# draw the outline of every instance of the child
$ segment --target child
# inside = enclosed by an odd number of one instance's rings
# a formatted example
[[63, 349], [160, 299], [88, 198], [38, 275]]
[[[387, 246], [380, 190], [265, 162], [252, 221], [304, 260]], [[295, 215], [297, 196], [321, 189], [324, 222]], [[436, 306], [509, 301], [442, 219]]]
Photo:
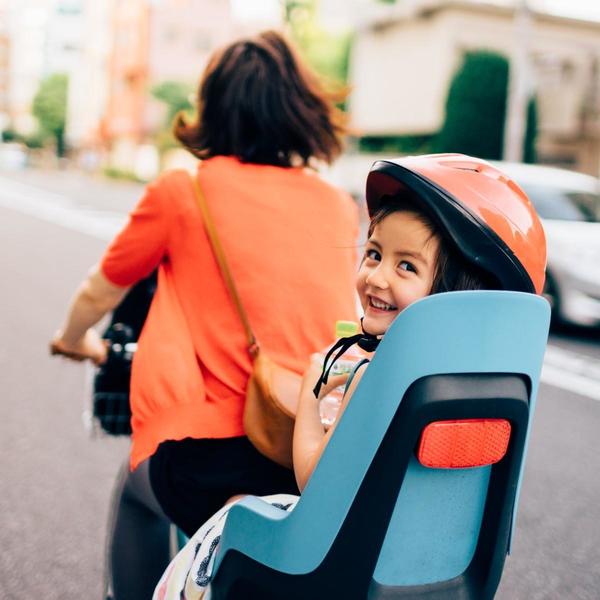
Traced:
[[[545, 263], [545, 239], [538, 217], [523, 192], [511, 181], [485, 162], [459, 155], [432, 155], [374, 164], [367, 181], [367, 201], [371, 220], [366, 248], [357, 276], [356, 287], [364, 313], [362, 322], [363, 336], [358, 343], [373, 349], [399, 313], [412, 303], [430, 294], [456, 290], [501, 289], [540, 293], [543, 287]], [[361, 364], [347, 385], [345, 397], [334, 425], [326, 433], [319, 417], [319, 399], [341, 383], [340, 377], [328, 379], [319, 362], [314, 359], [304, 377], [297, 413], [293, 444], [294, 470], [299, 489], [303, 490], [328, 442], [366, 367]], [[230, 503], [201, 527], [163, 575], [154, 596], [158, 600], [184, 597], [188, 600], [202, 597], [210, 581], [215, 553]], [[298, 500], [297, 496], [277, 495], [263, 499], [286, 510], [292, 510]], [[316, 383], [318, 391], [318, 399], [313, 391]]]

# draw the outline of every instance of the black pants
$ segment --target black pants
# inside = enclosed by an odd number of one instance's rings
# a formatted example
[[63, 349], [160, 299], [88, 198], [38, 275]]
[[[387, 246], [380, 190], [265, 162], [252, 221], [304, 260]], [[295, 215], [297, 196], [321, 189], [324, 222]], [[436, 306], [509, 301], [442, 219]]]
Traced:
[[132, 472], [124, 465], [117, 483], [112, 505], [108, 544], [109, 554], [107, 562], [114, 600], [148, 600], [169, 561], [169, 519], [190, 536], [232, 496], [239, 494], [267, 495], [274, 493], [298, 493], [293, 472], [274, 463], [262, 456], [244, 436], [239, 438], [171, 441], [162, 443], [155, 454]]
[[149, 600], [162, 574], [168, 565], [170, 558], [170, 548], [169, 539], [170, 521], [164, 514], [151, 489], [149, 474], [149, 461], [145, 460], [134, 472], [130, 472], [128, 461], [122, 466], [115, 488], [111, 507], [105, 564], [105, 596], [117, 600]]
[[272, 462], [259, 453], [245, 437], [220, 439], [188, 439], [163, 442], [150, 460], [150, 479], [153, 491], [163, 511], [189, 537], [232, 496], [239, 494], [266, 495], [276, 493], [299, 494], [293, 472]]

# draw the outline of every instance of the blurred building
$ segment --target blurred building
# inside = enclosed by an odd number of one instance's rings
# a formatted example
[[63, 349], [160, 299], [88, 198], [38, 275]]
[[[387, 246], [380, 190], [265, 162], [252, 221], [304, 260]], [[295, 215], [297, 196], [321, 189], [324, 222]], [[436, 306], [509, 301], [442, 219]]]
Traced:
[[[374, 136], [407, 135], [431, 135], [439, 131], [443, 123], [445, 102], [450, 81], [465, 52], [480, 49], [490, 49], [510, 57], [514, 43], [514, 8], [490, 2], [474, 2], [466, 0], [413, 0], [399, 4], [381, 17], [371, 20], [358, 30], [351, 63], [352, 96], [350, 106], [353, 126], [363, 135]], [[533, 68], [532, 88], [538, 99], [538, 135], [537, 148], [540, 161], [568, 166], [597, 175], [600, 167], [600, 22], [579, 20], [536, 12], [532, 16], [532, 35], [528, 42]]]
[[81, 45], [81, 26], [82, 0], [0, 0], [0, 114], [4, 115], [1, 119], [0, 126], [13, 129], [22, 134], [32, 134], [38, 126], [31, 113], [33, 100], [43, 78], [54, 73], [64, 73], [70, 76], [77, 67]]
[[153, 81], [177, 80], [191, 82], [197, 82], [211, 52], [216, 48], [244, 31], [244, 27], [240, 23], [233, 20], [229, 2], [210, 0], [164, 0], [154, 2], [151, 7], [149, 61], [149, 75]]
[[149, 147], [157, 130], [164, 125], [167, 106], [152, 97], [151, 91], [156, 85], [167, 82], [176, 82], [189, 85], [190, 90], [195, 90], [208, 59], [214, 49], [237, 36], [256, 30], [260, 24], [237, 21], [232, 13], [230, 1], [221, 0], [110, 0], [84, 0], [84, 45], [79, 66], [70, 93], [68, 135], [72, 145], [80, 149], [86, 156], [106, 154], [111, 165], [127, 171], [152, 171], [152, 167], [139, 167], [140, 160], [147, 165], [156, 162]]
[[[230, 3], [216, 0], [161, 0], [151, 3], [149, 25], [148, 70], [148, 78], [150, 86], [170, 81], [186, 83], [195, 91], [212, 50], [246, 31], [246, 27], [232, 18]], [[164, 118], [166, 108], [163, 103], [149, 101], [146, 125], [151, 132], [158, 127]]]
[[92, 162], [89, 167], [94, 168], [100, 156], [105, 135], [103, 129], [103, 120], [107, 111], [109, 92], [109, 65], [113, 40], [113, 9], [115, 0], [104, 0], [100, 2], [93, 0], [83, 0], [80, 28], [82, 42], [77, 64], [71, 73], [68, 98], [67, 129], [66, 134], [69, 145], [73, 148], [85, 148]]
[[23, 134], [32, 134], [38, 125], [31, 114], [31, 105], [44, 73], [46, 35], [49, 13], [47, 0], [23, 0], [19, 2], [12, 0], [4, 0], [2, 26], [5, 38], [5, 45], [9, 50], [5, 57], [5, 73], [4, 78], [6, 89], [7, 126]]
[[150, 7], [148, 0], [129, 0], [125, 2], [113, 2], [112, 13], [109, 17], [110, 39], [106, 104], [100, 130], [103, 142], [110, 144], [116, 156], [124, 156], [116, 162], [123, 162], [127, 157], [132, 156], [136, 145], [143, 140], [145, 132], [144, 126], [145, 118], [145, 99], [148, 83], [148, 60]]
[[202, 72], [212, 51], [235, 37], [273, 25], [272, 11], [261, 11], [240, 0], [0, 0], [0, 130], [11, 128], [24, 135], [32, 134], [38, 126], [32, 112], [32, 102], [43, 78], [54, 73], [66, 73], [69, 79], [66, 138], [70, 148], [79, 152], [85, 167], [93, 168], [106, 161], [120, 169], [138, 171], [139, 159], [147, 164], [141, 171], [151, 172], [157, 165], [152, 142], [158, 129], [164, 126], [168, 108], [152, 96], [151, 91], [157, 85], [168, 81], [189, 85], [190, 90], [196, 89]]
[[45, 3], [48, 9], [44, 42], [43, 65], [43, 74], [64, 73], [70, 76], [77, 67], [82, 49], [83, 33], [83, 14], [84, 0], [52, 0]]

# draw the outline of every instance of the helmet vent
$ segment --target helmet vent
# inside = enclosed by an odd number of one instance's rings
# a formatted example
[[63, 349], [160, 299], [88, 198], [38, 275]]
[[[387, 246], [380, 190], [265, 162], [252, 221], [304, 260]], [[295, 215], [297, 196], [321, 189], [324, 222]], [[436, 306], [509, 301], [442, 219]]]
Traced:
[[440, 161], [440, 164], [446, 167], [462, 170], [468, 171], [481, 172], [480, 165], [471, 161], [449, 160]]

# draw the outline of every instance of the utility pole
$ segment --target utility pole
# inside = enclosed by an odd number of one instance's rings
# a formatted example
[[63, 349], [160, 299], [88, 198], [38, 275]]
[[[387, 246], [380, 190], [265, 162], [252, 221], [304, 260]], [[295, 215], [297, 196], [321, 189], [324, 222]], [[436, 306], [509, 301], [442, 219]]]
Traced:
[[519, 162], [523, 161], [523, 147], [528, 103], [530, 99], [532, 71], [530, 67], [529, 45], [532, 17], [528, 4], [528, 0], [515, 0], [516, 2], [513, 24], [514, 38], [513, 50], [510, 62], [507, 109], [505, 121], [503, 158], [508, 161]]

